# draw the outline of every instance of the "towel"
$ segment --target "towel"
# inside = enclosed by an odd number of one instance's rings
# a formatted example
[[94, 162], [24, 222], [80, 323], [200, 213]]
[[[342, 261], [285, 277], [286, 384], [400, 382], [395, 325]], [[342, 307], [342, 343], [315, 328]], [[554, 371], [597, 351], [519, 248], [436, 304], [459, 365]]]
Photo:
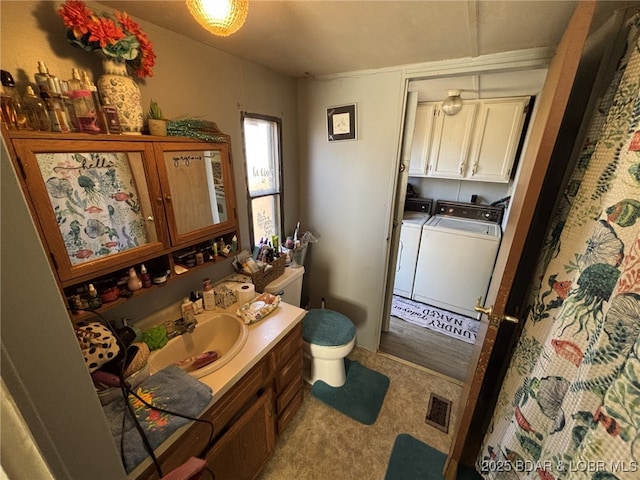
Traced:
[[[212, 399], [212, 389], [174, 365], [171, 365], [153, 375], [136, 387], [135, 393], [149, 403], [160, 408], [192, 417], [198, 417]], [[129, 473], [143, 460], [149, 456], [138, 431], [134, 425], [129, 412], [125, 408], [124, 399], [120, 398], [103, 406], [116, 447], [120, 450], [121, 437], [123, 437], [123, 453], [125, 470]], [[130, 394], [129, 400], [152, 448], [156, 448], [180, 427], [190, 422], [190, 420], [158, 411], [145, 406], [142, 402]], [[123, 429], [123, 415], [126, 416]]]

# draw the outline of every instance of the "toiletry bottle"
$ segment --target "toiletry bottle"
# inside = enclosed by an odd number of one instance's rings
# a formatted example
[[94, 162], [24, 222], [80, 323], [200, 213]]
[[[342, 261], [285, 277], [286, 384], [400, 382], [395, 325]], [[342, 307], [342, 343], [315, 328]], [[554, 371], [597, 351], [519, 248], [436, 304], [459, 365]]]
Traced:
[[66, 120], [63, 107], [59, 99], [54, 96], [50, 90], [48, 85], [40, 85], [40, 96], [45, 104], [50, 121], [51, 131], [58, 132], [68, 132], [69, 130]]
[[231, 245], [231, 252], [234, 253], [237, 251], [237, 236], [235, 235], [233, 235]]
[[139, 276], [142, 283], [143, 288], [148, 288], [152, 286], [152, 282], [151, 277], [146, 268], [144, 264], [142, 264], [141, 267], [140, 272], [140, 276]]
[[[10, 72], [4, 70], [0, 70], [0, 78], [3, 88], [4, 95], [8, 95], [11, 99], [10, 107], [13, 111], [12, 113], [15, 119], [15, 126], [20, 130], [32, 129], [31, 125], [29, 124], [28, 119], [23, 107], [22, 100], [16, 89], [14, 80]], [[3, 99], [3, 109], [5, 107]]]
[[34, 75], [35, 80], [38, 87], [48, 87], [48, 81], [51, 76], [44, 62], [38, 60], [38, 71]]
[[42, 99], [37, 96], [36, 95], [31, 85], [26, 87], [25, 95], [23, 97], [23, 102], [25, 109], [25, 111], [33, 128], [42, 131], [50, 131], [50, 119], [47, 113], [46, 106]]
[[225, 247], [225, 243], [223, 238], [221, 237], [220, 237], [217, 243], [218, 254], [221, 255], [222, 255]]
[[[64, 107], [65, 112], [69, 121], [69, 125], [70, 131], [82, 131], [80, 128], [76, 105], [74, 101], [70, 95], [71, 94], [69, 85], [67, 81], [61, 80], [59, 81], [60, 91], [60, 95], [61, 101]], [[78, 105], [78, 110], [80, 107]]]
[[69, 96], [71, 98], [77, 119], [78, 129], [84, 133], [102, 133], [98, 123], [98, 109], [94, 102], [92, 94], [87, 85], [82, 82], [79, 70], [75, 67], [72, 71], [72, 78], [68, 81], [70, 89]]
[[121, 133], [120, 123], [116, 112], [115, 117], [115, 121], [111, 118], [112, 112], [117, 111], [115, 107], [109, 106], [109, 98], [101, 98], [96, 86], [89, 77], [86, 71], [82, 71], [81, 76], [82, 88], [91, 92], [92, 99], [95, 106], [98, 118], [98, 125], [102, 133]]
[[108, 134], [118, 134], [122, 133], [122, 129], [118, 115], [118, 111], [116, 107], [111, 105], [109, 98], [105, 97], [103, 101], [103, 105], [101, 109], [105, 127]]
[[133, 292], [138, 290], [142, 288], [142, 282], [138, 276], [134, 268], [130, 268], [129, 271], [128, 281], [127, 286], [129, 290]]
[[0, 86], [1, 117], [3, 125], [8, 129], [14, 130], [17, 129], [16, 116], [14, 104], [13, 99], [10, 93], [6, 90], [4, 86]]
[[188, 297], [185, 297], [181, 306], [181, 313], [182, 317], [185, 322], [195, 322], [195, 313], [193, 304]]
[[214, 290], [212, 285], [210, 279], [206, 278], [203, 281], [203, 290], [202, 292], [204, 307], [205, 310], [215, 310], [216, 307]]
[[93, 284], [89, 284], [88, 289], [88, 296], [89, 294], [88, 304], [90, 309], [96, 309], [101, 307], [102, 305], [102, 301], [95, 288]]

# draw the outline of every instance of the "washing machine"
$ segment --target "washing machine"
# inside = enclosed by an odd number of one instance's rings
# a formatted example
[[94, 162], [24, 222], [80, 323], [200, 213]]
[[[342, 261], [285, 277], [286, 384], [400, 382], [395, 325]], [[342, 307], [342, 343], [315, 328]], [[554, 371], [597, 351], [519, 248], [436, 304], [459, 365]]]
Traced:
[[405, 201], [405, 210], [402, 221], [396, 266], [395, 278], [394, 282], [393, 293], [400, 296], [411, 298], [413, 293], [413, 288], [422, 230], [423, 225], [428, 221], [431, 215], [432, 207], [432, 199], [412, 198]]
[[474, 310], [478, 297], [484, 302], [491, 279], [502, 235], [500, 224], [503, 213], [503, 207], [452, 202], [436, 201], [435, 214], [423, 225], [422, 229], [412, 299], [477, 319], [479, 314]]

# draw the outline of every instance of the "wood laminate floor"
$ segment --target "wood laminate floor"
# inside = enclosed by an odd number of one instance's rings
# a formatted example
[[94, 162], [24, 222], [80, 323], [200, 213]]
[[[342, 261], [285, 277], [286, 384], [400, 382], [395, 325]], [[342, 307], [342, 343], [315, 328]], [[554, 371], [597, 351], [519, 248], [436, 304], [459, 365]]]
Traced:
[[473, 345], [410, 323], [391, 315], [389, 332], [382, 332], [379, 350], [384, 353], [421, 366], [441, 374], [463, 382], [466, 374]]

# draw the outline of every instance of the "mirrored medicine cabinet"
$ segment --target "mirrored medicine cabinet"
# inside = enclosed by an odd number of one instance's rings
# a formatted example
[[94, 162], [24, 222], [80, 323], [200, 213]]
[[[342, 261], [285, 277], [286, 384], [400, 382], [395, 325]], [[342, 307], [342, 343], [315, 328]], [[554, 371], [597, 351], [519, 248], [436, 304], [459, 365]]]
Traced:
[[24, 191], [61, 286], [66, 287], [149, 260], [165, 255], [169, 257], [177, 250], [220, 237], [237, 234], [237, 213], [229, 142], [205, 142], [181, 137], [109, 136], [105, 135], [53, 134], [26, 132], [5, 132], [13, 151], [12, 159], [21, 178]]

